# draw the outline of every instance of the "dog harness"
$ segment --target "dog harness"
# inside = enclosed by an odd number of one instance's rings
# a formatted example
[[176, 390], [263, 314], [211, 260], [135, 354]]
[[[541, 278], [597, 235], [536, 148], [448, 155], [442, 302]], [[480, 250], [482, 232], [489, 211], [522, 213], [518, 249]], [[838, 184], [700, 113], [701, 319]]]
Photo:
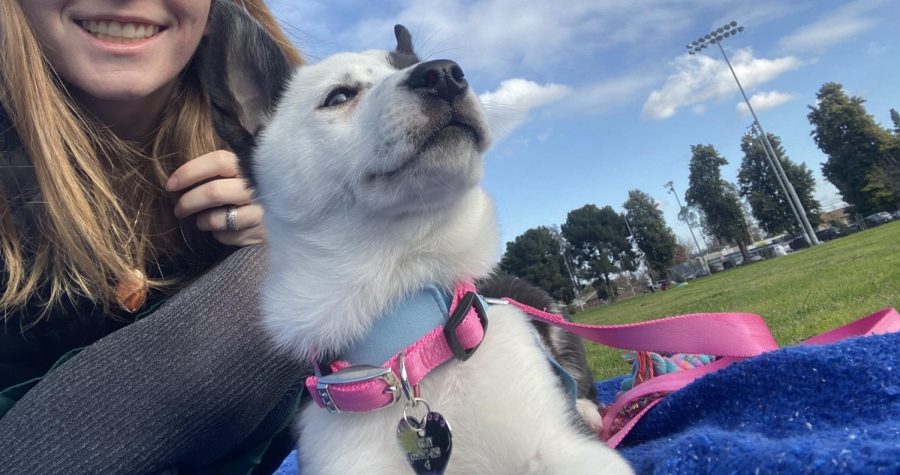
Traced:
[[[317, 361], [313, 362], [316, 374], [306, 379], [306, 386], [316, 403], [330, 412], [366, 412], [389, 406], [398, 400], [406, 389], [416, 386], [432, 370], [453, 358], [464, 361], [472, 355], [483, 340], [487, 326], [485, 303], [476, 293], [474, 284], [466, 282], [457, 286], [452, 296], [433, 286], [424, 288], [385, 313], [416, 318], [388, 318], [384, 315], [376, 320], [365, 345], [354, 348], [342, 359], [326, 365], [331, 372], [323, 375], [322, 366]], [[391, 347], [395, 348], [398, 337], [406, 345], [400, 352], [389, 353]], [[380, 366], [373, 366], [372, 361], [387, 361]]]
[[[755, 314], [741, 313], [704, 313], [680, 315], [651, 321], [616, 325], [590, 325], [567, 321], [560, 316], [532, 308], [510, 299], [502, 299], [502, 303], [513, 305], [533, 319], [544, 321], [597, 343], [616, 348], [641, 352], [684, 353], [714, 355], [716, 359], [676, 371], [667, 371], [641, 383], [620, 395], [605, 412], [601, 437], [610, 447], [616, 447], [640, 419], [661, 400], [661, 396], [676, 391], [698, 378], [741, 360], [779, 348], [763, 318]], [[410, 386], [414, 387], [433, 369], [454, 357], [464, 361], [477, 349], [484, 337], [487, 321], [482, 300], [471, 283], [458, 285], [453, 295], [446, 324], [438, 325], [421, 338], [392, 356], [380, 367], [343, 361], [334, 362], [329, 366], [333, 373], [322, 376], [316, 364], [316, 375], [307, 379], [306, 384], [316, 403], [332, 412], [350, 411], [359, 412], [374, 410], [393, 404], [404, 394], [410, 399]], [[853, 322], [807, 340], [804, 344], [823, 344], [838, 341], [848, 337], [900, 331], [900, 313], [891, 308], [885, 308]], [[635, 414], [629, 414], [628, 408], [652, 395], [647, 404], [639, 404]], [[432, 296], [432, 301], [441, 302]]]

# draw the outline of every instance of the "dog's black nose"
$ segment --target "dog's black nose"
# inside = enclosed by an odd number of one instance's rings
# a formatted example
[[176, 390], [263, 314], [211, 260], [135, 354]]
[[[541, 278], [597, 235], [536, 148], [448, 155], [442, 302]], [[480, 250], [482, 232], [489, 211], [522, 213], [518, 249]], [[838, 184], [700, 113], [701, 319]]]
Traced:
[[458, 64], [449, 60], [434, 60], [418, 64], [411, 72], [406, 82], [411, 89], [423, 89], [450, 102], [466, 90], [468, 84], [464, 76], [464, 72]]

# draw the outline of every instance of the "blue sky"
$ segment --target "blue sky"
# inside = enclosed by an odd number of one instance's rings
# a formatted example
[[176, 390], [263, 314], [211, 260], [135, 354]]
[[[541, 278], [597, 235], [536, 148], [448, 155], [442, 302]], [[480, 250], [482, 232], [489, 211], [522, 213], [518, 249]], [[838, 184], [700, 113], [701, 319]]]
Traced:
[[820, 174], [820, 165], [826, 158], [815, 145], [806, 115], [822, 83], [841, 82], [849, 94], [865, 97], [867, 110], [884, 126], [890, 126], [889, 108], [900, 109], [900, 42], [897, 37], [900, 0], [833, 1], [829, 0], [692, 0], [572, 0], [557, 2], [533, 0], [419, 1], [268, 0], [296, 44], [312, 62], [338, 51], [394, 47], [392, 25], [402, 23], [410, 29], [420, 57], [457, 60], [488, 110], [496, 141], [486, 157], [485, 187], [496, 201], [503, 245], [531, 227], [564, 224], [568, 212], [589, 203], [621, 210], [629, 189], [642, 189], [660, 202], [668, 223], [682, 239], [689, 236], [687, 227], [677, 221], [677, 204], [662, 186], [671, 179], [682, 198], [687, 186], [691, 144], [713, 144], [730, 163], [723, 170], [724, 178], [734, 182], [741, 159], [740, 140], [752, 118], [739, 108], [742, 98], [717, 48], [689, 57], [684, 45], [733, 19], [746, 29], [723, 44], [766, 131], [780, 136], [790, 159], [808, 164], [817, 179], [817, 197], [827, 210], [840, 206], [840, 195]]

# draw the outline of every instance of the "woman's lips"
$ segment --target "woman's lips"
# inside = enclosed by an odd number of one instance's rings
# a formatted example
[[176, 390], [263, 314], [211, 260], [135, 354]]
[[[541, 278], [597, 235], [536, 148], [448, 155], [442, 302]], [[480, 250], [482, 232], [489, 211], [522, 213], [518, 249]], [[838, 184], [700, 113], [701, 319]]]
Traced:
[[139, 42], [156, 35], [165, 28], [155, 24], [136, 22], [123, 22], [112, 20], [76, 20], [81, 28], [99, 40], [107, 42], [125, 44]]

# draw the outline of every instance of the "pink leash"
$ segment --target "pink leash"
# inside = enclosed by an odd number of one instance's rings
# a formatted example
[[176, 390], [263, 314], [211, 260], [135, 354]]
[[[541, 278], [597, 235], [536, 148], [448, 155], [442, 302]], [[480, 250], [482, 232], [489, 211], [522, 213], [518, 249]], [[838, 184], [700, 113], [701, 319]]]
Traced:
[[[570, 322], [557, 315], [535, 309], [510, 299], [503, 299], [534, 318], [559, 327], [597, 343], [621, 349], [667, 353], [687, 353], [716, 355], [720, 358], [709, 364], [682, 371], [660, 375], [638, 385], [618, 397], [604, 416], [602, 438], [611, 447], [616, 447], [640, 419], [646, 413], [662, 399], [657, 399], [648, 405], [614, 434], [609, 433], [616, 415], [629, 403], [647, 395], [677, 391], [698, 378], [738, 361], [779, 348], [762, 317], [745, 313], [709, 313], [689, 314], [636, 323], [616, 325], [590, 325]], [[900, 314], [894, 308], [885, 308], [853, 322], [806, 340], [803, 344], [828, 344], [850, 337], [890, 333], [900, 331]]]

